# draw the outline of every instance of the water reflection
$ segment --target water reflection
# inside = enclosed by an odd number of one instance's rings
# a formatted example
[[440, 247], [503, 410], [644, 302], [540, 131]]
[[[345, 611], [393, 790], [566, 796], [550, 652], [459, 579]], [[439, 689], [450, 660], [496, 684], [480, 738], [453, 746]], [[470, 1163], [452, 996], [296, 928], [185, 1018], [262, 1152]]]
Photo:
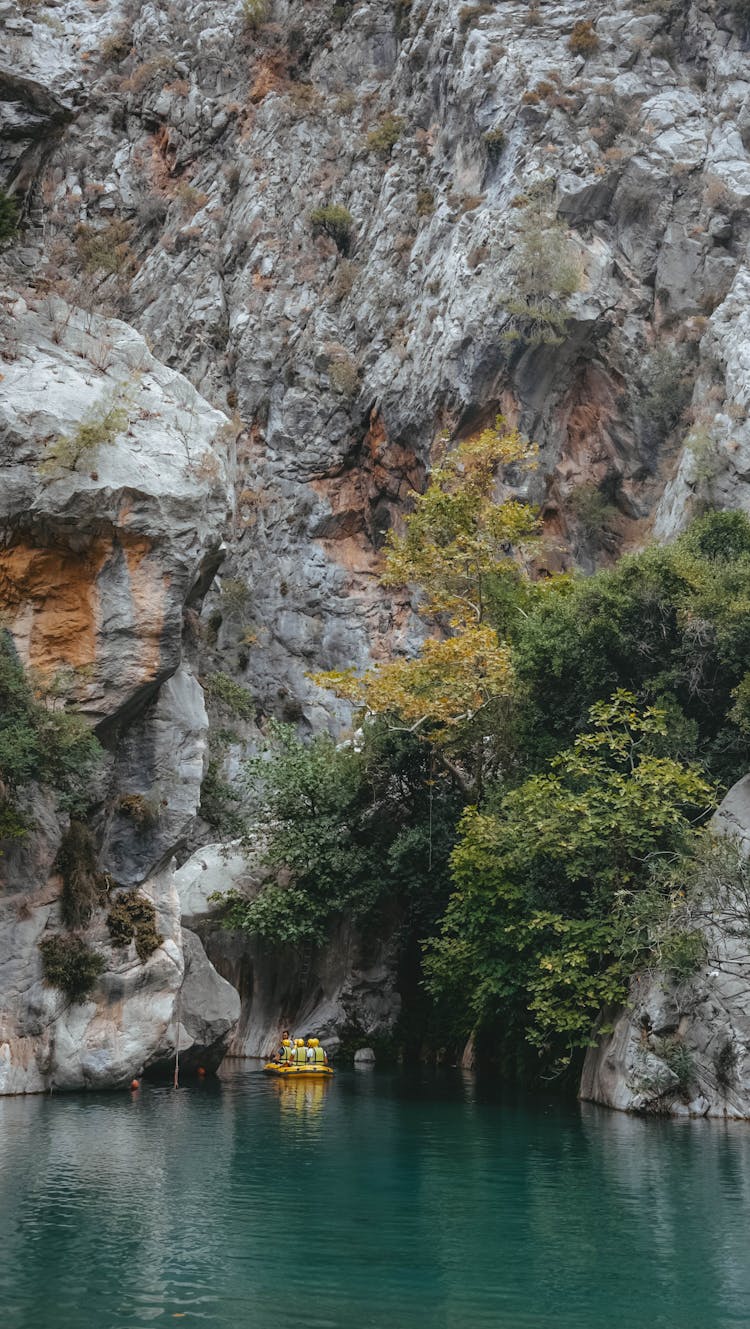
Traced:
[[658, 1329], [721, 1329], [750, 1323], [750, 1270], [745, 1248], [750, 1206], [750, 1130], [739, 1124], [641, 1121], [576, 1105], [503, 1097], [467, 1074], [337, 1075], [332, 1081], [276, 1080], [240, 1068], [222, 1085], [105, 1096], [0, 1100], [0, 1300], [3, 1329], [131, 1329], [175, 1316], [221, 1329], [354, 1329]]
[[270, 1077], [270, 1085], [278, 1098], [283, 1120], [285, 1116], [291, 1115], [296, 1119], [303, 1117], [309, 1121], [320, 1113], [324, 1105], [327, 1093], [331, 1087], [331, 1079], [315, 1080], [311, 1078], [307, 1080], [300, 1076], [285, 1079]]

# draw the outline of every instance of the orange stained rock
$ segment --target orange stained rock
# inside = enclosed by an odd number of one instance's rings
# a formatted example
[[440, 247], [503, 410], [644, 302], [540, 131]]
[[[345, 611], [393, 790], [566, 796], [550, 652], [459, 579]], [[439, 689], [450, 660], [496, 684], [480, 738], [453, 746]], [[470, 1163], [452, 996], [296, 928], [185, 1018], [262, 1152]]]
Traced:
[[134, 627], [141, 630], [142, 642], [141, 666], [143, 674], [149, 676], [158, 670], [161, 658], [161, 643], [166, 595], [170, 579], [159, 567], [157, 563], [151, 563], [147, 557], [151, 550], [150, 541], [145, 537], [128, 537], [123, 542], [129, 575]]
[[82, 667], [94, 663], [96, 646], [96, 579], [110, 550], [110, 541], [99, 539], [92, 542], [84, 552], [77, 553], [65, 548], [37, 547], [21, 542], [8, 549], [0, 549], [0, 611], [6, 617], [20, 653], [26, 664], [44, 673], [53, 672], [63, 666]]
[[127, 569], [134, 635], [141, 638], [140, 664], [144, 677], [158, 669], [167, 577], [157, 563], [147, 560], [152, 546], [147, 537], [124, 534], [115, 539], [99, 537], [79, 552], [60, 546], [34, 546], [25, 540], [0, 551], [0, 614], [9, 627], [24, 663], [45, 676], [67, 667], [80, 669], [96, 663], [101, 614], [99, 576], [121, 547]]

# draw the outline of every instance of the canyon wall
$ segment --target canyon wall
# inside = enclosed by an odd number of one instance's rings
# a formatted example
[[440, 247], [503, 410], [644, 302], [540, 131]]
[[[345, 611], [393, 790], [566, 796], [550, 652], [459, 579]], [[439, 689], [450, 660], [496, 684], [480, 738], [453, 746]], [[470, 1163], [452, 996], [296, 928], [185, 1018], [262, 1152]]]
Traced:
[[[139, 1060], [162, 1062], [175, 1042], [175, 998], [185, 957], [172, 867], [216, 835], [197, 815], [208, 753], [231, 779], [268, 715], [336, 733], [349, 717], [308, 675], [412, 649], [422, 631], [408, 598], [378, 585], [378, 550], [413, 488], [422, 485], [438, 437], [461, 438], [501, 412], [539, 444], [539, 465], [522, 491], [541, 506], [546, 532], [542, 566], [593, 568], [655, 535], [667, 540], [706, 504], [750, 508], [748, 265], [750, 178], [747, 42], [739, 7], [707, 0], [581, 5], [574, 0], [457, 4], [408, 0], [138, 3], [104, 0], [3, 4], [4, 54], [0, 69], [0, 186], [20, 204], [23, 226], [1, 252], [0, 614], [21, 658], [79, 707], [108, 749], [107, 783], [95, 821], [105, 869], [120, 886], [146, 885], [164, 914], [162, 951], [124, 976], [114, 956], [86, 1027], [108, 1018], [127, 981], [162, 1004]], [[58, 920], [54, 859], [66, 816], [47, 808], [32, 846], [3, 849], [0, 868], [10, 978], [0, 976], [8, 1086], [108, 1081], [130, 1069], [76, 1069], [75, 1040], [105, 1046], [110, 1035], [61, 1033], [66, 1020], [40, 979], [36, 939]], [[355, 936], [335, 939], [312, 985], [306, 968], [285, 986], [258, 955], [214, 935], [203, 921], [207, 949], [245, 998], [234, 1050], [265, 1051], [261, 1029], [283, 1015], [318, 1022], [333, 1038], [351, 1017], [371, 1034], [389, 1029], [398, 1007], [389, 942], [369, 956]], [[225, 741], [200, 683], [218, 670], [249, 690], [256, 716]], [[549, 320], [529, 334], [528, 245], [547, 255]], [[77, 453], [81, 424], [99, 428], [114, 413], [117, 434]], [[129, 796], [146, 799], [159, 814], [135, 827]], [[227, 996], [226, 1028], [210, 1046], [229, 1038], [236, 1012]], [[40, 1029], [60, 1031], [53, 1056]], [[111, 1016], [118, 1038], [131, 1015]]]

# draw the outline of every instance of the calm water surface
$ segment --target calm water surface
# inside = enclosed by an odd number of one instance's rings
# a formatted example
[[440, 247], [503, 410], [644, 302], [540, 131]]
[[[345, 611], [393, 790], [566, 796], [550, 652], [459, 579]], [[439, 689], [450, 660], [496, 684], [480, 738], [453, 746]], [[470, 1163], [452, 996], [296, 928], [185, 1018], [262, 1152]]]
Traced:
[[649, 1122], [546, 1100], [510, 1099], [460, 1074], [339, 1073], [329, 1085], [280, 1084], [238, 1062], [223, 1084], [176, 1090], [147, 1088], [134, 1094], [0, 1100], [0, 1323], [4, 1329], [111, 1329], [177, 1322], [226, 1329], [518, 1329], [719, 1329], [750, 1324], [750, 1129], [705, 1122]]

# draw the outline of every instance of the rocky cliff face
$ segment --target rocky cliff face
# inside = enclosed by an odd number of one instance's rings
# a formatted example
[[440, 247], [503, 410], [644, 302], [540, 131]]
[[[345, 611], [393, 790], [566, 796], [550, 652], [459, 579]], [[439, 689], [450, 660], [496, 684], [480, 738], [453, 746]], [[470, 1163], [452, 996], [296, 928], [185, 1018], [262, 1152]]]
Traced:
[[[345, 719], [308, 678], [309, 670], [362, 664], [387, 647], [408, 650], [420, 631], [409, 603], [377, 586], [377, 550], [413, 486], [420, 486], [439, 432], [458, 437], [502, 411], [540, 444], [540, 465], [528, 485], [545, 516], [547, 566], [594, 565], [656, 533], [667, 539], [706, 501], [750, 508], [746, 411], [750, 380], [746, 304], [750, 138], [746, 38], [739, 7], [710, 0], [583, 6], [574, 0], [420, 5], [404, 0], [143, 3], [69, 0], [18, 7], [5, 0], [1, 182], [23, 205], [24, 229], [3, 257], [6, 393], [0, 603], [23, 657], [43, 669], [68, 669], [69, 691], [110, 745], [113, 789], [158, 800], [159, 822], [137, 837], [114, 796], [100, 829], [107, 867], [123, 884], [144, 881], [191, 837], [206, 736], [197, 672], [218, 667], [250, 688], [259, 710], [315, 728]], [[56, 439], [122, 411], [128, 430], [68, 467], [43, 466]], [[542, 256], [547, 290], [528, 285], [528, 246]], [[189, 623], [189, 667], [179, 642]]]
[[[39, 943], [61, 931], [58, 854], [70, 818], [49, 791], [25, 790], [32, 831], [24, 840], [3, 843], [0, 871], [0, 1093], [119, 1084], [181, 1051], [185, 1059], [216, 1064], [239, 1015], [239, 998], [208, 962], [198, 939], [182, 930], [171, 859], [195, 819], [207, 757], [207, 719], [202, 689], [182, 658], [183, 614], [216, 569], [227, 494], [219, 432], [227, 422], [183, 377], [156, 361], [131, 327], [78, 312], [53, 297], [32, 307], [19, 296], [12, 301], [13, 353], [4, 373], [0, 442], [5, 472], [1, 503], [0, 593], [4, 630], [49, 697], [74, 699], [106, 747], [98, 830], [112, 899], [118, 886], [135, 884], [154, 905], [161, 943], [143, 964], [134, 945], [113, 947], [101, 910], [86, 931], [106, 968], [89, 1000], [71, 1001], [43, 982]], [[206, 1002], [219, 1012], [211, 1022], [203, 1016]]]
[[[626, 1111], [679, 1116], [750, 1117], [750, 957], [748, 953], [748, 902], [741, 888], [735, 898], [709, 905], [700, 925], [706, 941], [706, 960], [697, 973], [681, 983], [667, 973], [657, 971], [639, 976], [633, 981], [627, 1010], [618, 1014], [610, 1033], [587, 1054], [581, 1085], [581, 1098]], [[736, 839], [746, 857], [750, 848], [750, 777], [746, 777], [730, 790], [715, 817], [716, 829]]]

